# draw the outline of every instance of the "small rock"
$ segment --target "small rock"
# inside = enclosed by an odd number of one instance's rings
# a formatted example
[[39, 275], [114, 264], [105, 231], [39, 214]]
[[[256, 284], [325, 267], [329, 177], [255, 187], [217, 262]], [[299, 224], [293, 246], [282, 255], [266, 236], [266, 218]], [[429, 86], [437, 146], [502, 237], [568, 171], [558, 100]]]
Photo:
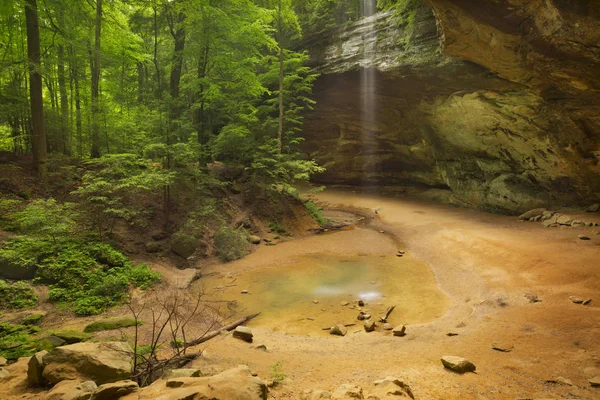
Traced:
[[250, 235], [248, 238], [249, 242], [256, 245], [260, 244], [261, 240], [262, 239], [258, 236], [256, 235]]
[[535, 303], [543, 301], [536, 295], [534, 294], [525, 294], [525, 296], [530, 302], [531, 303]]
[[311, 301], [315, 304], [318, 304], [319, 302], [319, 301], [315, 299]]
[[324, 390], [318, 389], [307, 389], [303, 391], [301, 396], [301, 400], [324, 400], [331, 399], [331, 394], [328, 392]]
[[386, 232], [382, 230], [379, 230], [379, 234], [380, 233], [382, 234]]
[[493, 343], [492, 345], [492, 349], [502, 352], [510, 352], [514, 349], [514, 345], [503, 344], [499, 343]]
[[546, 380], [546, 383], [559, 384], [567, 385], [569, 386], [573, 386], [573, 382], [563, 377], [559, 377], [561, 376], [554, 378]]
[[464, 358], [453, 356], [445, 356], [440, 359], [445, 368], [452, 370], [459, 373], [472, 372], [476, 371], [476, 366], [472, 363]]
[[57, 383], [47, 394], [45, 398], [47, 400], [87, 400], [92, 398], [93, 392], [98, 388], [94, 381], [88, 381], [82, 382], [80, 381], [67, 379]]
[[457, 336], [460, 334], [453, 332], [448, 332], [446, 335], [450, 337]]
[[570, 296], [569, 298], [573, 303], [578, 304], [586, 305], [590, 303], [591, 303], [592, 300], [590, 299], [585, 299], [574, 296]]
[[190, 377], [201, 377], [202, 375], [201, 370], [192, 368], [182, 368], [176, 369], [166, 371], [163, 375], [163, 378], [168, 379], [172, 379]]
[[27, 380], [30, 386], [41, 386], [45, 383], [42, 375], [44, 367], [43, 358], [49, 352], [45, 351], [40, 351], [31, 357], [28, 363]]
[[584, 235], [580, 235], [577, 237], [581, 240], [591, 240], [589, 236]]
[[0, 356], [0, 366], [6, 366], [7, 364], [7, 359], [3, 357]]
[[357, 303], [359, 307], [364, 307], [365, 304], [363, 300], [358, 300], [358, 303]]
[[240, 339], [249, 343], [252, 343], [253, 339], [253, 334], [250, 328], [241, 325], [237, 327], [234, 329], [232, 337]]
[[371, 320], [365, 320], [363, 325], [366, 332], [371, 332], [375, 330], [376, 325], [375, 321]]
[[586, 209], [586, 212], [596, 212], [600, 211], [600, 203], [596, 203], [591, 205]]
[[384, 323], [382, 327], [383, 331], [384, 330], [390, 331], [393, 330], [393, 326], [392, 325], [388, 323]]
[[373, 384], [375, 386], [375, 390], [366, 399], [387, 399], [391, 397], [409, 398], [414, 399], [414, 396], [408, 384], [403, 381], [399, 379], [394, 377], [389, 376], [381, 380], [374, 381]]
[[560, 215], [555, 222], [561, 225], [571, 225], [574, 219], [571, 217], [567, 215]]
[[124, 380], [116, 382], [104, 384], [99, 386], [96, 390], [93, 395], [93, 400], [112, 400], [120, 398], [125, 396], [138, 390], [139, 388], [138, 384], [130, 380]]
[[166, 250], [166, 248], [164, 244], [159, 242], [148, 242], [145, 244], [146, 252], [151, 253], [157, 253], [162, 252]]
[[10, 372], [7, 370], [3, 368], [0, 368], [0, 380], [6, 378], [10, 376]]
[[333, 335], [344, 336], [347, 334], [347, 329], [343, 324], [339, 324], [331, 328], [330, 333], [331, 334]]
[[262, 344], [260, 345], [258, 345], [254, 347], [257, 350], [265, 351], [266, 353], [267, 349], [266, 345]]
[[343, 301], [339, 304], [342, 306], [348, 306], [349, 304], [349, 302], [347, 301]]
[[354, 385], [347, 384], [343, 384], [334, 392], [332, 398], [341, 400], [348, 399], [364, 399], [363, 391], [361, 387]]
[[183, 381], [179, 379], [168, 379], [166, 383], [166, 387], [173, 388], [178, 388], [184, 385], [184, 381]]
[[401, 325], [393, 329], [393, 335], [395, 336], [399, 336], [401, 337], [406, 335], [406, 327], [405, 325]]
[[537, 208], [526, 212], [518, 217], [519, 220], [526, 221], [539, 216], [541, 217], [547, 210], [544, 208]]
[[152, 235], [152, 239], [158, 241], [166, 239], [169, 237], [168, 233], [164, 232], [159, 232]]
[[600, 376], [596, 376], [596, 377], [589, 379], [588, 381], [592, 387], [600, 387]]

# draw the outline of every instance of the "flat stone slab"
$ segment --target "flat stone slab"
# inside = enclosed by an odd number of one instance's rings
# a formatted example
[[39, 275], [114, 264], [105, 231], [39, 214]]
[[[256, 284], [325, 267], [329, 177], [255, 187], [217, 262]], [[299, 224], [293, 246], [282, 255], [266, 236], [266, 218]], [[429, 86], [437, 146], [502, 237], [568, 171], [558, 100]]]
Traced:
[[250, 343], [253, 341], [253, 334], [250, 328], [241, 325], [237, 327], [234, 329], [232, 337], [237, 338], [247, 342]]

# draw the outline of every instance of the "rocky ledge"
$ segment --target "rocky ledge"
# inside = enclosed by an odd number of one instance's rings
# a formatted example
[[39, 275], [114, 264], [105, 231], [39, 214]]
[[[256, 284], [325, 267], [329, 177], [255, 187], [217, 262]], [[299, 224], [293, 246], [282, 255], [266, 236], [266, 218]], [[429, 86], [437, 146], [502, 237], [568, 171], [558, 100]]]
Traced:
[[478, 2], [439, 0], [417, 0], [401, 13], [381, 13], [350, 26], [326, 34], [327, 38], [314, 38], [308, 42], [314, 67], [321, 74], [313, 90], [318, 105], [306, 117], [304, 150], [328, 169], [316, 179], [321, 182], [361, 185], [378, 184], [405, 184], [445, 190], [449, 201], [461, 205], [501, 212], [517, 213], [538, 207], [590, 205], [600, 199], [600, 48], [599, 11], [586, 1], [576, 1], [574, 5], [562, 0], [486, 0]]

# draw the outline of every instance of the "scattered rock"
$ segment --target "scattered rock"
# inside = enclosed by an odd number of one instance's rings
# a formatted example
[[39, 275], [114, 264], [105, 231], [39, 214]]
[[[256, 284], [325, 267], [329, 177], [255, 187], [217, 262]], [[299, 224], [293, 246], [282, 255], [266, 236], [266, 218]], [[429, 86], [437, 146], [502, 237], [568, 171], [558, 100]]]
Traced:
[[382, 327], [382, 329], [388, 331], [393, 330], [393, 326], [392, 325], [388, 323], [384, 323]]
[[118, 399], [129, 394], [135, 392], [140, 388], [136, 382], [129, 380], [124, 380], [113, 383], [109, 383], [101, 385], [96, 390], [93, 395], [93, 400], [111, 400]]
[[349, 304], [349, 302], [347, 301], [343, 301], [339, 304], [342, 306], [348, 306]]
[[0, 368], [0, 380], [6, 378], [10, 376], [10, 372], [7, 370], [3, 368]]
[[445, 356], [441, 358], [442, 365], [446, 368], [459, 373], [472, 372], [476, 371], [476, 366], [468, 360], [464, 358], [453, 356]]
[[545, 221], [553, 217], [556, 213], [557, 212], [549, 211], [545, 211], [542, 215], [540, 220], [543, 221]]
[[319, 302], [319, 301], [315, 299], [311, 301], [315, 304], [318, 304]]
[[365, 320], [363, 326], [364, 324], [364, 330], [367, 332], [371, 332], [375, 330], [376, 325], [375, 321], [371, 320]]
[[453, 332], [448, 332], [446, 335], [450, 337], [457, 336], [460, 334]]
[[406, 335], [406, 327], [405, 325], [401, 325], [393, 329], [393, 335], [395, 336], [399, 336], [401, 337]]
[[185, 381], [175, 378], [176, 379], [171, 379], [167, 380], [166, 384], [166, 387], [171, 388], [177, 388], [182, 387], [185, 383]]
[[588, 380], [589, 384], [593, 387], [600, 387], [600, 376], [597, 376]]
[[260, 244], [261, 240], [261, 238], [259, 236], [255, 235], [251, 235], [248, 237], [248, 241], [253, 244], [258, 245]]
[[68, 331], [63, 331], [55, 333], [54, 332], [54, 336], [63, 340], [68, 344], [73, 344], [83, 342], [91, 338], [91, 335], [86, 333], [72, 330], [66, 330]]
[[544, 208], [537, 208], [531, 210], [524, 213], [518, 217], [519, 220], [526, 221], [536, 217], [542, 217], [544, 213], [544, 212], [548, 211]]
[[2, 366], [6, 366], [7, 364], [7, 359], [3, 357], [0, 356], [0, 367]]
[[339, 324], [337, 325], [332, 327], [329, 334], [341, 336], [345, 336], [347, 333], [347, 329], [343, 324]]
[[182, 368], [178, 369], [175, 369], [166, 371], [163, 375], [163, 378], [168, 379], [180, 378], [185, 377], [201, 377], [202, 375], [201, 370], [192, 368]]
[[332, 399], [339, 400], [362, 399], [364, 399], [363, 391], [361, 387], [354, 385], [346, 384], [342, 384], [333, 394]]
[[514, 345], [505, 344], [499, 343], [493, 343], [492, 345], [492, 349], [502, 352], [510, 352], [514, 349]]
[[361, 310], [357, 316], [357, 319], [363, 321], [363, 320], [367, 320], [371, 318], [371, 315], [362, 311]]
[[233, 337], [236, 338], [240, 339], [249, 343], [252, 343], [253, 339], [253, 334], [250, 328], [241, 325], [237, 327], [236, 327], [234, 331], [233, 332]]
[[97, 385], [92, 381], [87, 381], [83, 382], [75, 380], [65, 380], [56, 384], [47, 394], [46, 400], [86, 400], [91, 399], [93, 395], [92, 393], [97, 389]]
[[570, 296], [569, 298], [573, 303], [578, 304], [586, 305], [590, 304], [592, 300], [590, 299], [585, 299], [574, 296]]
[[167, 232], [162, 231], [156, 233], [151, 236], [152, 239], [158, 241], [167, 239], [169, 236]]
[[44, 365], [43, 358], [49, 352], [45, 351], [40, 351], [32, 356], [28, 362], [27, 376], [27, 380], [30, 386], [38, 387], [44, 385], [44, 380], [42, 376]]
[[249, 293], [248, 290], [243, 290], [242, 289], [241, 294], [248, 294]]
[[328, 392], [324, 390], [318, 389], [307, 389], [302, 392], [301, 396], [301, 400], [322, 400], [331, 399], [331, 394]]
[[414, 396], [409, 386], [400, 379], [389, 376], [383, 379], [373, 382], [375, 388], [373, 392], [367, 396], [367, 399], [374, 399], [383, 400], [401, 398], [409, 398], [414, 399]]
[[42, 379], [52, 385], [67, 379], [86, 378], [100, 384], [115, 382], [129, 378], [133, 362], [133, 350], [129, 344], [121, 342], [104, 342], [100, 343], [79, 343], [56, 348], [49, 353], [43, 356], [43, 367]]
[[580, 235], [577, 237], [581, 240], [591, 240], [589, 236], [584, 235]]
[[52, 335], [51, 335], [41, 340], [44, 342], [43, 345], [48, 346], [43, 348], [53, 348], [65, 345], [68, 343], [64, 340], [56, 336]]
[[364, 307], [365, 304], [363, 300], [358, 300], [357, 304], [358, 304], [359, 307]]
[[561, 225], [571, 225], [574, 219], [571, 217], [567, 215], [559, 215], [555, 222]]
[[145, 245], [146, 252], [151, 253], [159, 253], [165, 251], [166, 249], [164, 244], [159, 242], [147, 242]]
[[265, 351], [266, 353], [267, 349], [266, 345], [262, 344], [260, 345], [258, 345], [254, 347], [257, 350]]
[[561, 376], [554, 378], [546, 380], [546, 383], [557, 384], [561, 384], [571, 386], [573, 386], [573, 382], [563, 377], [559, 377]]
[[192, 236], [184, 234], [178, 234], [171, 240], [171, 251], [180, 256], [186, 259], [194, 254], [198, 246], [198, 239]]
[[586, 209], [586, 212], [596, 212], [600, 211], [600, 203], [596, 203], [591, 205]]
[[542, 302], [542, 301], [537, 295], [533, 294], [525, 294], [525, 297], [530, 301], [528, 302], [533, 303]]

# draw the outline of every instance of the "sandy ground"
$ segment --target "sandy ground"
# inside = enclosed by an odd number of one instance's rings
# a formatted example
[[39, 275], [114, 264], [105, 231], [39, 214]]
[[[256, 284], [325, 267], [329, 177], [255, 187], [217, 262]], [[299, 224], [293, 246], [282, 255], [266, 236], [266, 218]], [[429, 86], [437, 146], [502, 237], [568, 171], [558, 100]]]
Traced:
[[[239, 262], [213, 267], [218, 272], [259, 274], [261, 268], [290, 261], [301, 255], [318, 253], [341, 254], [389, 254], [396, 251], [397, 243], [382, 238], [379, 229], [400, 240], [410, 255], [429, 264], [440, 287], [451, 300], [449, 311], [434, 322], [409, 325], [405, 338], [351, 329], [346, 337], [323, 337], [296, 336], [258, 327], [254, 328], [255, 344], [266, 344], [268, 352], [256, 351], [252, 346], [228, 336], [219, 337], [205, 344], [205, 359], [195, 362], [199, 368], [226, 367], [238, 364], [249, 364], [261, 377], [270, 378], [277, 374], [285, 375], [283, 383], [270, 392], [270, 399], [297, 399], [304, 388], [319, 388], [333, 391], [342, 383], [358, 384], [368, 391], [374, 380], [390, 375], [403, 379], [410, 385], [417, 399], [487, 399], [556, 398], [600, 399], [600, 389], [590, 387], [587, 379], [600, 374], [600, 237], [594, 228], [544, 228], [541, 224], [518, 222], [515, 217], [499, 216], [469, 210], [345, 192], [328, 191], [318, 195], [319, 204], [326, 207], [378, 209], [378, 213], [367, 228], [299, 239], [275, 246], [262, 248]], [[444, 354], [466, 357], [477, 365], [477, 374], [458, 375], [443, 368], [439, 360]], [[568, 298], [573, 295], [594, 300], [587, 306], [574, 304]], [[562, 376], [572, 382], [573, 386], [545, 382]], [[500, 352], [492, 349], [493, 342], [514, 349], [510, 352]], [[531, 304], [524, 294], [535, 294], [543, 301]], [[579, 234], [591, 235], [591, 241], [577, 239]], [[448, 337], [447, 332], [456, 332], [458, 336]]]
[[[317, 335], [285, 333], [258, 321], [250, 322], [255, 340], [251, 345], [224, 334], [203, 344], [204, 356], [192, 365], [208, 373], [217, 372], [239, 364], [247, 364], [266, 380], [284, 376], [282, 383], [270, 390], [269, 399], [299, 399], [303, 389], [318, 388], [333, 391], [342, 383], [358, 384], [368, 391], [373, 381], [391, 375], [402, 379], [410, 385], [417, 399], [538, 399], [547, 398], [600, 399], [600, 388], [591, 388], [586, 379], [600, 375], [600, 241], [599, 228], [544, 228], [541, 224], [518, 222], [516, 218], [395, 198], [328, 190], [318, 195], [316, 202], [325, 207], [360, 211], [368, 218], [356, 229], [303, 237], [260, 248], [245, 258], [233, 263], [203, 267], [202, 273], [210, 277], [219, 276], [236, 277], [239, 281], [278, 266], [290, 268], [304, 258], [322, 255], [345, 256], [394, 257], [399, 247], [407, 251], [403, 261], [430, 265], [433, 280], [447, 298], [446, 313], [431, 322], [409, 324], [405, 338], [381, 332], [365, 333], [358, 324], [344, 337], [334, 337], [323, 332]], [[443, 368], [439, 358], [444, 355], [464, 356], [476, 364], [478, 373], [458, 375]], [[179, 271], [166, 264], [160, 266], [172, 287], [190, 279], [190, 271]], [[10, 389], [21, 398], [39, 398], [23, 386]], [[592, 298], [591, 305], [584, 306], [571, 303], [569, 296]], [[573, 386], [545, 382], [558, 376], [572, 381]], [[492, 349], [493, 342], [513, 348], [511, 352], [500, 352]], [[210, 279], [202, 278], [193, 284], [194, 291], [204, 284], [211, 288]], [[61, 322], [80, 329], [87, 320]], [[536, 295], [543, 301], [531, 304], [525, 294]], [[128, 314], [123, 308], [111, 310], [110, 315]], [[392, 324], [402, 323], [400, 315], [392, 313]], [[254, 349], [257, 344], [267, 345], [267, 352]], [[243, 297], [237, 296], [238, 308], [244, 308]], [[578, 240], [580, 234], [591, 236], [591, 241]], [[260, 296], [261, 292], [252, 292], [249, 296]], [[459, 334], [449, 338], [448, 332]]]

